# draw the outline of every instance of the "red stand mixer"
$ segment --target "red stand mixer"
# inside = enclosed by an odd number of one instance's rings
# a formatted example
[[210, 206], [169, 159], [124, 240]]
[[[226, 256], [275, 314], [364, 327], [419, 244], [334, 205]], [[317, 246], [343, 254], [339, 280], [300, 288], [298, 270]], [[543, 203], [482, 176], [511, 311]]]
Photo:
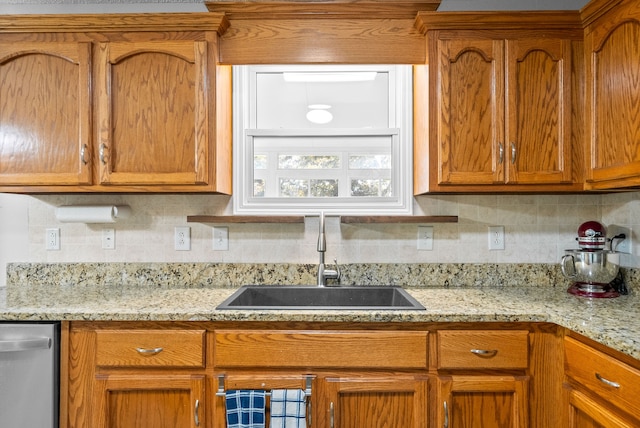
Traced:
[[574, 281], [567, 291], [571, 294], [584, 297], [601, 298], [612, 298], [620, 295], [610, 284], [618, 276], [619, 268], [619, 253], [605, 249], [607, 241], [605, 227], [597, 221], [588, 221], [579, 226], [577, 239], [580, 249], [572, 250], [566, 250], [561, 263], [562, 272], [565, 277]]

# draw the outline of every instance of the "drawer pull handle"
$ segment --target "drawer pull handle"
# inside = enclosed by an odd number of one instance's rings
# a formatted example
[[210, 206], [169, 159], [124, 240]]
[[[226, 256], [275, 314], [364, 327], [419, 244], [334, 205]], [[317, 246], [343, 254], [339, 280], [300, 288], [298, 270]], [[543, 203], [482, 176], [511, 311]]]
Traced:
[[330, 402], [330, 428], [334, 428], [335, 427], [334, 423], [335, 423], [334, 417], [335, 417], [334, 403], [332, 402]]
[[147, 349], [143, 348], [136, 348], [136, 351], [141, 354], [146, 355], [155, 355], [163, 351], [163, 349], [162, 347], [158, 347], [158, 348]]
[[443, 405], [444, 415], [444, 423], [443, 428], [449, 428], [449, 411], [447, 401], [444, 401]]
[[196, 399], [195, 402], [194, 416], [194, 420], [195, 426], [200, 426], [199, 413], [199, 400]]
[[609, 380], [603, 377], [598, 373], [595, 373], [595, 377], [601, 382], [607, 385], [617, 389], [620, 388], [621, 385], [619, 383], [612, 381]]
[[484, 357], [492, 357], [496, 355], [498, 351], [499, 350], [491, 350], [475, 349], [471, 349], [470, 352], [476, 355]]

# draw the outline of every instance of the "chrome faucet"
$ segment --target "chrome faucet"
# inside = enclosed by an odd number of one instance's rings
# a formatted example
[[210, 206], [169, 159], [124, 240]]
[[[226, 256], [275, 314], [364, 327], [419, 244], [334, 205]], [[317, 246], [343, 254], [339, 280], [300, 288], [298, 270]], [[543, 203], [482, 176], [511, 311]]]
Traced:
[[317, 250], [319, 254], [319, 263], [317, 275], [317, 286], [322, 287], [326, 286], [326, 280], [331, 279], [340, 280], [341, 274], [339, 266], [336, 258], [334, 261], [336, 268], [335, 270], [331, 269], [326, 269], [325, 264], [326, 241], [325, 234], [325, 223], [324, 212], [321, 210], [319, 217], [319, 233], [317, 246]]

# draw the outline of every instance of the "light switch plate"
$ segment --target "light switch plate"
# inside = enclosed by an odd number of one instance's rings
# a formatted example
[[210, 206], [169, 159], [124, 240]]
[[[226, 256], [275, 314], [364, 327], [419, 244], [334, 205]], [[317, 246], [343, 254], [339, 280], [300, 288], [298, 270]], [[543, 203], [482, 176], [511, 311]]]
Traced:
[[418, 230], [417, 247], [418, 250], [426, 250], [428, 251], [433, 250], [433, 226], [418, 226]]

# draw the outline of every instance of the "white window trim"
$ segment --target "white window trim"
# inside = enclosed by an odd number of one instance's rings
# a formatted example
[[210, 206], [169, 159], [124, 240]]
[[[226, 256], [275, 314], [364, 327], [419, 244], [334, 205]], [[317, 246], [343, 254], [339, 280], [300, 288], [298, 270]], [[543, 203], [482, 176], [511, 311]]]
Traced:
[[[340, 215], [411, 215], [413, 211], [413, 170], [412, 151], [413, 147], [412, 94], [412, 75], [411, 66], [383, 66], [323, 66], [323, 70], [340, 71], [380, 70], [395, 74], [395, 85], [390, 85], [390, 107], [389, 128], [379, 129], [311, 129], [299, 130], [255, 129], [251, 127], [253, 111], [250, 107], [250, 87], [253, 83], [252, 74], [269, 69], [273, 71], [273, 66], [240, 66], [233, 69], [234, 88], [233, 97], [233, 213], [237, 215], [291, 215], [316, 214], [321, 210], [327, 214]], [[321, 198], [283, 198], [253, 197], [253, 146], [250, 140], [256, 136], [286, 136], [289, 135], [320, 136], [347, 136], [374, 135], [391, 136], [393, 140], [392, 156], [397, 156], [397, 167], [392, 172], [396, 198], [375, 198], [371, 197], [347, 199]], [[279, 66], [278, 70], [298, 69], [294, 66]]]

